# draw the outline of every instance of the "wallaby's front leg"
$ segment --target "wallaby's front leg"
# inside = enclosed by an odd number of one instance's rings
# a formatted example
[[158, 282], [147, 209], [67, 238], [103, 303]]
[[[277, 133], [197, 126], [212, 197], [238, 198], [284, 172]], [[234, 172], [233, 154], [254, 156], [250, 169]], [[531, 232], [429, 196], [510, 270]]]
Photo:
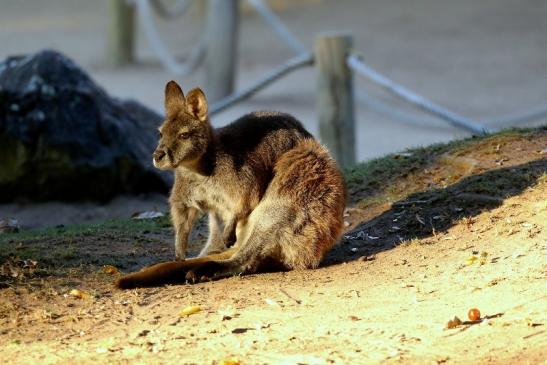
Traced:
[[175, 232], [175, 256], [177, 260], [184, 260], [186, 257], [186, 251], [188, 243], [188, 238], [193, 224], [196, 218], [198, 212], [197, 209], [180, 204], [172, 203], [171, 208], [171, 216], [173, 225]]
[[199, 255], [200, 257], [208, 255], [212, 253], [216, 253], [224, 251], [226, 247], [224, 243], [222, 232], [222, 223], [220, 218], [216, 212], [210, 211], [208, 216], [208, 222], [209, 234], [208, 239], [205, 245], [201, 251]]
[[216, 212], [209, 212], [209, 237], [205, 246], [201, 251], [199, 256], [204, 256], [221, 252], [232, 246], [236, 240], [236, 234], [235, 234], [237, 222], [235, 218], [230, 218], [227, 222], [223, 222]]

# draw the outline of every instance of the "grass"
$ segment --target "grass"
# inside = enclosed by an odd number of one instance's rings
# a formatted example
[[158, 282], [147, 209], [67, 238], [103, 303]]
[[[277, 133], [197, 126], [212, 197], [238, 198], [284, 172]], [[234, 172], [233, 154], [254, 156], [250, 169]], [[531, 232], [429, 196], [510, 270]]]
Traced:
[[[52, 267], [77, 267], [83, 265], [104, 265], [123, 266], [127, 263], [131, 264], [131, 258], [127, 258], [127, 252], [117, 252], [122, 249], [115, 243], [122, 241], [128, 246], [132, 246], [139, 250], [146, 251], [148, 247], [156, 242], [153, 238], [147, 237], [147, 233], [166, 233], [171, 231], [171, 226], [168, 215], [160, 218], [145, 220], [122, 219], [110, 220], [96, 224], [85, 224], [29, 230], [16, 233], [8, 233], [0, 234], [0, 264], [6, 260], [29, 259], [38, 261], [42, 270], [47, 273]], [[108, 248], [110, 243], [116, 245], [109, 252]], [[146, 243], [146, 248], [142, 243]]]
[[13, 243], [13, 241], [22, 241], [35, 240], [44, 237], [48, 237], [55, 236], [68, 239], [80, 236], [94, 236], [101, 233], [107, 232], [134, 233], [145, 231], [155, 231], [159, 229], [164, 229], [172, 227], [168, 215], [160, 218], [139, 220], [129, 219], [118, 219], [108, 220], [102, 223], [88, 224], [81, 224], [66, 226], [52, 227], [22, 231], [17, 233], [8, 233], [0, 235], [0, 245], [8, 243]]
[[[505, 130], [491, 135], [469, 138], [445, 143], [435, 144], [425, 147], [410, 148], [400, 153], [395, 153], [358, 164], [344, 171], [346, 181], [350, 195], [350, 202], [363, 208], [373, 205], [396, 201], [404, 198], [411, 193], [416, 192], [424, 186], [423, 176], [417, 176], [413, 182], [413, 176], [435, 163], [444, 154], [459, 155], [477, 147], [480, 142], [488, 142], [492, 144], [516, 137], [531, 135], [538, 132], [547, 130], [547, 126], [537, 128], [515, 129]], [[503, 184], [503, 182], [492, 184], [486, 181], [483, 189], [485, 193], [497, 189], [497, 184]], [[454, 181], [461, 176], [446, 176], [448, 181]], [[405, 179], [405, 186], [398, 186], [397, 181]]]

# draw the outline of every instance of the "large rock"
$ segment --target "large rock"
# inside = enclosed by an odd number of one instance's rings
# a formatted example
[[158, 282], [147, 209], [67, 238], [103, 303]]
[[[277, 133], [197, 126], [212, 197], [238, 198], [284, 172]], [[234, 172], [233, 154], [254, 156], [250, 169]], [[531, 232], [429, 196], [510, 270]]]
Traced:
[[43, 51], [33, 55], [9, 58], [0, 64], [0, 201], [12, 201], [18, 198], [33, 200], [59, 199], [64, 200], [106, 200], [119, 193], [166, 192], [170, 184], [170, 176], [163, 174], [152, 166], [152, 152], [156, 143], [156, 129], [162, 117], [134, 101], [124, 101], [112, 98], [72, 61], [61, 54], [53, 51]]

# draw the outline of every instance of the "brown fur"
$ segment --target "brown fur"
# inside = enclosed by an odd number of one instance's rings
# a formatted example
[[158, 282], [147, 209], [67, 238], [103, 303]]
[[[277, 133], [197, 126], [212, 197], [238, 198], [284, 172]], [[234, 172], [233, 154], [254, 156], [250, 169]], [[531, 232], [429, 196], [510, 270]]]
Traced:
[[336, 241], [341, 233], [346, 194], [341, 173], [327, 151], [291, 116], [279, 113], [252, 113], [224, 128], [215, 130], [209, 124], [205, 97], [199, 88], [192, 90], [185, 99], [177, 84], [171, 81], [166, 87], [166, 109], [167, 119], [160, 128], [161, 136], [158, 147], [154, 154], [154, 163], [158, 168], [175, 169], [175, 182], [170, 198], [171, 210], [176, 236], [176, 259], [184, 259], [189, 232], [198, 211], [209, 211], [210, 237], [199, 258], [158, 264], [121, 278], [116, 284], [120, 288], [156, 285], [169, 282], [178, 282], [256, 272], [269, 262], [287, 269], [316, 268], [323, 256]]

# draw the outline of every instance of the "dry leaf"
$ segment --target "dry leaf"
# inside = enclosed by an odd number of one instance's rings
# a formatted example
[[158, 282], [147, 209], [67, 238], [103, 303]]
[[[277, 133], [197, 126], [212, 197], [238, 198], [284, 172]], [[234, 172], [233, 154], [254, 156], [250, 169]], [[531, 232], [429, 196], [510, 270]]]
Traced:
[[238, 359], [234, 357], [229, 357], [231, 358], [227, 358], [220, 360], [218, 364], [221, 365], [241, 365], [241, 363]]
[[115, 267], [111, 265], [104, 265], [103, 268], [103, 272], [107, 274], [116, 275], [120, 273], [118, 269]]
[[451, 329], [456, 327], [462, 324], [462, 321], [456, 316], [451, 320], [449, 320], [446, 326], [447, 329]]
[[82, 291], [78, 289], [72, 289], [69, 294], [71, 296], [80, 299], [85, 299], [90, 297], [90, 294], [84, 291]]
[[473, 255], [466, 260], [466, 265], [469, 266], [475, 263], [478, 259], [478, 257], [474, 255]]
[[132, 215], [132, 219], [142, 220], [143, 219], [152, 219], [162, 217], [164, 216], [164, 213], [156, 211], [147, 211], [143, 212], [139, 212], [135, 213]]
[[197, 313], [201, 311], [201, 307], [197, 306], [187, 306], [181, 311], [179, 315], [182, 316], [189, 316], [193, 314]]

